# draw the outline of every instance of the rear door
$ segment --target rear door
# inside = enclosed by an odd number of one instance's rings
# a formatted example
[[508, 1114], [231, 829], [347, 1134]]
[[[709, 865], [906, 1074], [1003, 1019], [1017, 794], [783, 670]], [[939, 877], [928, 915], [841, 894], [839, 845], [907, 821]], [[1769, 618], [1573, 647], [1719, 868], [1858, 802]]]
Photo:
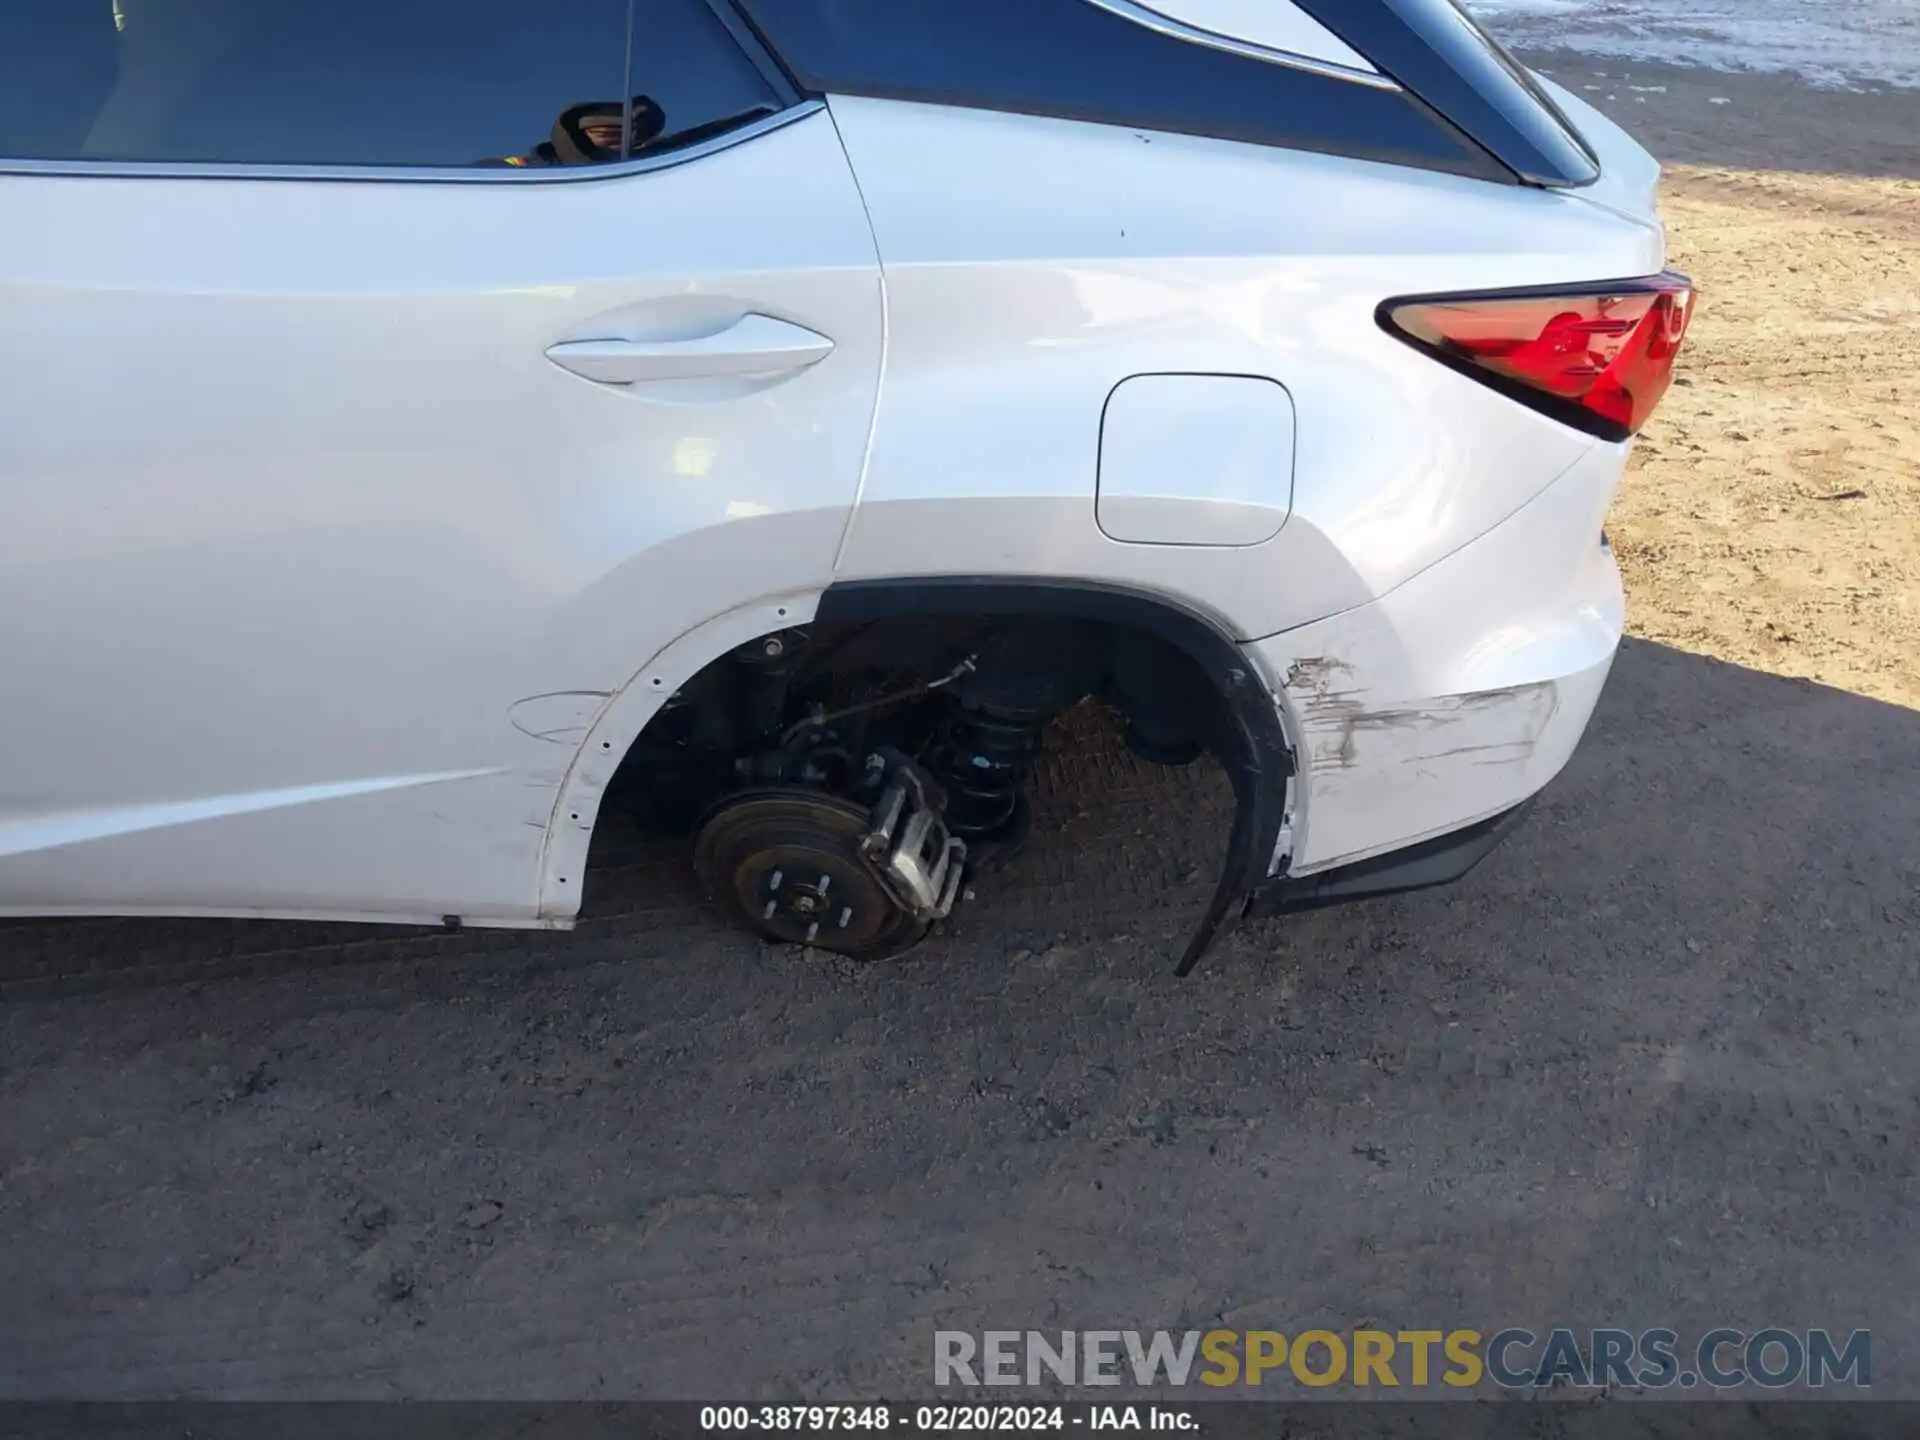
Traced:
[[0, 909], [532, 917], [546, 823], [578, 731], [551, 718], [585, 715], [673, 637], [714, 614], [767, 595], [825, 585], [855, 492], [878, 385], [882, 297], [871, 235], [835, 131], [706, 0], [337, 0], [318, 6], [236, 0], [6, 0], [0, 27]]

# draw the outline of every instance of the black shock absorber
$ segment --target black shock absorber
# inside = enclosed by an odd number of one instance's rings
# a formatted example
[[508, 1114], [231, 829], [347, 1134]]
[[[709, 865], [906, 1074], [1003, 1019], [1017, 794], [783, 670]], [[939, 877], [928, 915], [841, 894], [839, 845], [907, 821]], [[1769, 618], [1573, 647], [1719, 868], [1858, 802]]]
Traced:
[[1013, 696], [995, 696], [989, 702], [970, 696], [957, 698], [947, 706], [925, 763], [947, 792], [945, 820], [950, 831], [968, 842], [1016, 842], [1023, 837], [1031, 818], [1024, 791], [1040, 754], [1043, 731], [1055, 713], [1050, 706], [1019, 703]]
[[1010, 856], [1029, 830], [1032, 812], [1025, 791], [1038, 762], [1047, 725], [1096, 687], [1105, 662], [1102, 638], [1071, 625], [1003, 627], [976, 650], [977, 666], [941, 694], [946, 701], [931, 744], [922, 753], [923, 762], [948, 792], [945, 821], [951, 832], [980, 849], [969, 861], [977, 865], [989, 855]]

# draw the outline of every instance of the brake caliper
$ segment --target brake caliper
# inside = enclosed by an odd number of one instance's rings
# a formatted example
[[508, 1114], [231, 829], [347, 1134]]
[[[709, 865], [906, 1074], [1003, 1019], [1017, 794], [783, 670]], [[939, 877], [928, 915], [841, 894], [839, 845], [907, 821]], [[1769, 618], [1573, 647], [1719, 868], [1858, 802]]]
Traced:
[[967, 855], [966, 843], [950, 833], [943, 819], [944, 795], [919, 766], [897, 755], [890, 760], [876, 754], [868, 764], [886, 766], [880, 797], [872, 812], [872, 827], [861, 843], [861, 853], [894, 900], [918, 920], [928, 921], [945, 918], [952, 910], [961, 888]]

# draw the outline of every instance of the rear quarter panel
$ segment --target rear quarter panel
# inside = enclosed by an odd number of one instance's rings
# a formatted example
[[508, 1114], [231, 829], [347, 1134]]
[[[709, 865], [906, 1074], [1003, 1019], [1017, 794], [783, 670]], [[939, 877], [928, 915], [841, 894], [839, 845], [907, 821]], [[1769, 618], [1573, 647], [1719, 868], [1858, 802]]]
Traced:
[[[837, 571], [840, 579], [942, 574], [1031, 575], [1096, 579], [1178, 595], [1244, 639], [1264, 636], [1374, 599], [1515, 513], [1596, 443], [1442, 367], [1381, 331], [1373, 312], [1392, 295], [1609, 278], [1659, 271], [1664, 251], [1659, 226], [1560, 193], [1487, 183], [1380, 164], [1077, 122], [868, 99], [830, 99], [875, 229], [887, 290], [887, 354], [871, 452]], [[1101, 407], [1116, 384], [1132, 374], [1178, 371], [1268, 376], [1289, 388], [1298, 414], [1291, 519], [1265, 544], [1229, 549], [1112, 541], [1093, 516]]]

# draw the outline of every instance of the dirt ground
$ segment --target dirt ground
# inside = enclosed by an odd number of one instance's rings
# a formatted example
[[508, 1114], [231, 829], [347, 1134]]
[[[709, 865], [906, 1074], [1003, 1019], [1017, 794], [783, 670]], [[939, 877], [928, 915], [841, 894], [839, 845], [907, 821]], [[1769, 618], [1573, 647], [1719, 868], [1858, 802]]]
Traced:
[[1784, 79], [1718, 76], [1646, 66], [1604, 72], [1546, 57], [1558, 79], [1617, 116], [1670, 164], [1664, 198], [1674, 265], [1693, 276], [1702, 293], [1682, 377], [1642, 439], [1633, 473], [1609, 524], [1626, 577], [1635, 633], [1694, 651], [1920, 708], [1920, 316], [1920, 98], [1913, 92], [1872, 95], [1802, 90]]
[[1920, 1293], [1914, 1285], [1920, 1159], [1920, 446], [1914, 385], [1920, 281], [1920, 94], [1847, 97], [1764, 80], [1635, 71], [1631, 80], [1555, 65], [1678, 162], [1668, 194], [1677, 255], [1705, 292], [1685, 379], [1655, 423], [1611, 527], [1628, 573], [1634, 630], [1587, 742], [1518, 837], [1454, 889], [1242, 929], [1189, 981], [1171, 976], [1172, 954], [1203, 898], [1226, 805], [1216, 775], [1140, 771], [1096, 728], [1076, 736], [1046, 780], [1037, 846], [954, 930], [892, 967], [822, 964], [733, 935], [693, 902], [678, 855], [618, 834], [601, 847], [582, 931], [568, 938], [203, 923], [12, 923], [0, 936], [0, 1396], [872, 1398], [926, 1393], [934, 1329], [1622, 1326], [1871, 1328], [1876, 1394], [1920, 1397]]

